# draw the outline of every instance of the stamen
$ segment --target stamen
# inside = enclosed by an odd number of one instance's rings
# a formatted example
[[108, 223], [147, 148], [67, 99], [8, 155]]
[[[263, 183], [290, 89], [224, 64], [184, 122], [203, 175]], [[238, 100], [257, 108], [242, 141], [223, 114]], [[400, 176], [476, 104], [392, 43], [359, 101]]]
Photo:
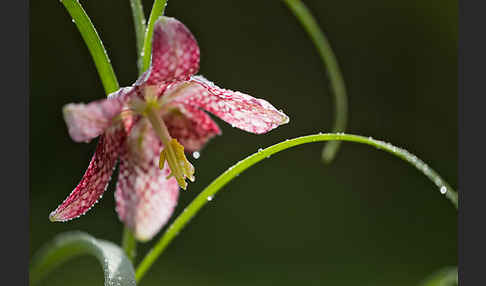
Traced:
[[171, 137], [165, 124], [161, 118], [156, 114], [156, 110], [153, 106], [147, 105], [145, 112], [144, 112], [151, 124], [155, 132], [162, 142], [165, 148], [161, 152], [159, 162], [159, 168], [162, 169], [166, 160], [172, 173], [168, 177], [174, 176], [181, 188], [186, 189], [187, 183], [185, 180], [186, 177], [193, 181], [194, 181], [194, 168], [190, 162], [187, 159], [184, 153], [184, 147], [175, 139]]

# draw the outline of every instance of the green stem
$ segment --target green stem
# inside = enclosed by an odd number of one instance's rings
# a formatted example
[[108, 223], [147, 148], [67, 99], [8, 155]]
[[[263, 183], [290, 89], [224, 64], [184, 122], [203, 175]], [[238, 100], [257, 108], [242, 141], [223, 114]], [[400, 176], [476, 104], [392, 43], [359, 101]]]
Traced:
[[142, 64], [142, 68], [143, 72], [149, 68], [151, 59], [151, 54], [152, 40], [154, 25], [157, 19], [164, 14], [165, 8], [167, 4], [167, 0], [155, 0], [149, 17], [149, 21], [146, 30], [145, 35], [142, 55], [143, 59]]
[[372, 146], [389, 153], [409, 163], [415, 167], [433, 182], [439, 189], [452, 203], [457, 209], [457, 194], [452, 187], [448, 184], [433, 170], [429, 167], [421, 160], [414, 155], [403, 149], [394, 146], [388, 143], [363, 136], [338, 133], [339, 134], [321, 134], [299, 137], [276, 144], [254, 154], [237, 163], [218, 177], [200, 193], [176, 219], [169, 227], [157, 243], [144, 258], [136, 270], [136, 280], [140, 281], [147, 271], [174, 238], [207, 202], [212, 197], [224, 186], [241, 173], [253, 165], [276, 153], [287, 149], [293, 147], [308, 143], [331, 141], [346, 141], [364, 144]]
[[136, 38], [137, 52], [137, 65], [139, 72], [140, 76], [143, 72], [143, 65], [142, 61], [143, 57], [143, 48], [145, 35], [146, 25], [146, 20], [145, 18], [142, 4], [140, 0], [130, 0], [130, 4], [131, 6], [134, 25]]
[[122, 246], [125, 253], [133, 264], [136, 256], [136, 249], [137, 243], [133, 234], [126, 226], [124, 228], [122, 242]]
[[[336, 57], [333, 52], [330, 44], [324, 33], [321, 30], [315, 19], [305, 5], [299, 0], [283, 0], [296, 17], [310, 37], [318, 51], [327, 71], [328, 71], [332, 90], [333, 90], [335, 107], [335, 121], [333, 129], [333, 132], [344, 132], [347, 124], [347, 98], [345, 85]], [[339, 141], [332, 141], [325, 146], [322, 152], [322, 158], [325, 163], [330, 163], [334, 158], [339, 149], [340, 143]]]
[[106, 94], [109, 94], [119, 89], [119, 85], [115, 74], [106, 51], [100, 38], [90, 19], [80, 4], [77, 0], [61, 0], [61, 2], [65, 7], [75, 23], [80, 33], [91, 54], [105, 90]]

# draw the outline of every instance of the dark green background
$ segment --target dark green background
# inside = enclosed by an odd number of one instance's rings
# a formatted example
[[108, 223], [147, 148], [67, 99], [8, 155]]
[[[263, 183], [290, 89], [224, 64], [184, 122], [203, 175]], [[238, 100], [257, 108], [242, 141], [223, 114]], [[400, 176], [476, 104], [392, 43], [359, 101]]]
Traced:
[[[320, 162], [321, 144], [305, 145], [279, 154], [250, 169], [228, 185], [190, 223], [148, 273], [141, 285], [411, 285], [442, 266], [457, 264], [456, 211], [431, 182], [409, 165], [387, 154], [366, 146], [345, 142], [335, 162], [327, 167]], [[427, 162], [453, 185], [457, 185], [457, 0], [376, 0], [312, 1], [307, 3], [330, 40], [342, 69], [349, 96], [349, 132], [386, 140], [411, 151]], [[171, 0], [166, 13], [184, 22], [196, 36], [201, 48], [201, 74], [223, 87], [242, 91], [267, 100], [290, 115], [290, 123], [265, 135], [257, 136], [232, 128], [217, 118], [224, 135], [212, 140], [201, 153], [201, 158], [195, 162], [197, 181], [181, 194], [176, 214], [213, 179], [230, 166], [260, 148], [297, 136], [330, 131], [333, 120], [333, 101], [325, 71], [312, 43], [289, 10], [279, 1], [205, 1]], [[59, 1], [31, 1], [30, 48], [31, 93], [30, 104], [30, 253], [57, 234], [69, 230], [83, 230], [97, 237], [119, 242], [123, 228], [114, 210], [113, 183], [100, 202], [83, 217], [67, 223], [50, 223], [47, 216], [70, 192], [85, 171], [96, 143], [76, 144], [69, 138], [61, 112], [62, 106], [70, 102], [88, 102], [105, 96], [93, 62], [75, 26]], [[121, 85], [130, 85], [137, 77], [135, 43], [129, 0], [84, 0], [83, 4], [103, 39]], [[65, 264], [44, 281], [44, 285], [102, 285], [102, 273], [94, 258], [84, 257]], [[154, 242], [139, 247], [139, 259]], [[147, 14], [152, 1], [144, 1]]]

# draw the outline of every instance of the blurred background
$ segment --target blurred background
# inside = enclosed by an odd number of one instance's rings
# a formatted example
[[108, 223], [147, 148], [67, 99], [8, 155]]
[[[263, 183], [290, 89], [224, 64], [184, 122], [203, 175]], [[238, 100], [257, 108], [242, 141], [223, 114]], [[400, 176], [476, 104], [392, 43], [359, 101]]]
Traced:
[[[191, 221], [147, 274], [140, 285], [414, 285], [432, 272], [444, 266], [457, 264], [456, 211], [428, 179], [403, 161], [370, 147], [345, 142], [332, 165], [323, 165], [320, 156], [323, 143], [306, 145], [285, 151], [251, 168], [229, 184]], [[409, 150], [427, 162], [453, 186], [457, 186], [457, 0], [369, 0], [317, 1], [305, 0], [328, 37], [341, 67], [349, 97], [349, 132], [386, 140]], [[244, 92], [267, 100], [290, 116], [291, 122], [265, 135], [256, 136], [236, 129], [216, 118], [224, 134], [210, 141], [197, 160], [190, 158], [196, 168], [197, 181], [181, 194], [175, 216], [208, 184], [231, 165], [261, 148], [298, 136], [331, 131], [333, 123], [333, 100], [325, 70], [312, 43], [293, 15], [281, 1], [206, 1], [170, 0], [165, 14], [183, 21], [197, 38], [201, 51], [201, 74], [223, 87]], [[114, 208], [114, 180], [98, 204], [84, 216], [67, 223], [50, 223], [47, 216], [76, 186], [87, 166], [97, 142], [78, 144], [69, 138], [61, 112], [63, 105], [72, 102], [88, 102], [105, 96], [93, 62], [75, 26], [60, 1], [31, 1], [30, 50], [30, 254], [58, 233], [70, 230], [81, 230], [103, 239], [120, 243], [122, 228]], [[92, 19], [106, 47], [121, 86], [130, 85], [137, 77], [134, 28], [128, 0], [84, 0], [82, 4]], [[103, 274], [94, 257], [82, 257], [59, 267], [42, 285], [103, 285]], [[153, 241], [139, 246], [138, 259], [153, 245]], [[143, 1], [148, 15], [153, 1]]]

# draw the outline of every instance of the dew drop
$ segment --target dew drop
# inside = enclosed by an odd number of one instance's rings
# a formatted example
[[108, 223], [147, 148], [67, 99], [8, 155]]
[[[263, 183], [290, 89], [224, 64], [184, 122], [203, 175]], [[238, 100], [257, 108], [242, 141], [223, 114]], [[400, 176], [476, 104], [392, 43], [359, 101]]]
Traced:
[[208, 196], [207, 199], [207, 201], [212, 201], [213, 200], [213, 196]]
[[196, 151], [197, 152], [193, 152], [192, 155], [194, 159], [199, 159], [200, 157], [200, 153]]
[[263, 151], [263, 149], [261, 148], [259, 148], [258, 151], [259, 152]]
[[440, 192], [441, 194], [445, 194], [447, 192], [447, 188], [444, 186], [443, 185], [440, 189]]

